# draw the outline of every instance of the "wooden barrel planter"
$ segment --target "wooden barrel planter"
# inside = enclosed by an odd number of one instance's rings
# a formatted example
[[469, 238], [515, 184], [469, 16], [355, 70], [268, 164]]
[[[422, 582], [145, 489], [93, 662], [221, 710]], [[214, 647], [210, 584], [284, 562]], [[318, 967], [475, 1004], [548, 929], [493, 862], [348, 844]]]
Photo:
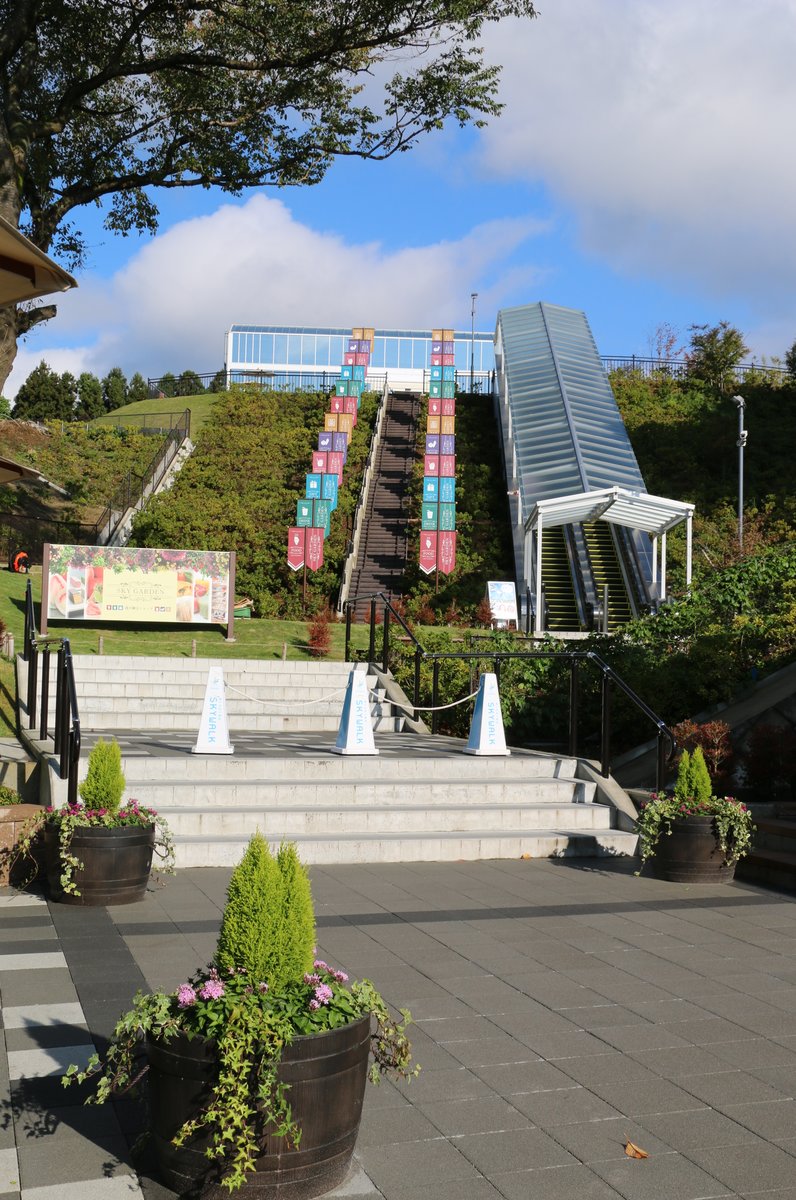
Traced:
[[[310, 1200], [340, 1185], [347, 1177], [360, 1123], [370, 1047], [370, 1018], [369, 1014], [340, 1029], [296, 1038], [283, 1052], [278, 1074], [280, 1081], [290, 1086], [288, 1101], [302, 1133], [298, 1150], [284, 1139], [265, 1132], [255, 1171], [243, 1185], [247, 1196], [261, 1200]], [[218, 1184], [220, 1169], [204, 1156], [210, 1138], [202, 1133], [181, 1147], [174, 1147], [171, 1139], [204, 1102], [219, 1069], [214, 1041], [180, 1035], [168, 1042], [147, 1042], [149, 1093], [153, 1150], [162, 1182], [179, 1194], [201, 1195], [206, 1200], [228, 1200], [229, 1192]]]
[[653, 861], [655, 875], [660, 879], [675, 882], [716, 884], [733, 881], [736, 864], [727, 865], [718, 841], [712, 816], [686, 816], [673, 821], [671, 836], [664, 835], [659, 840]]
[[155, 837], [155, 826], [89, 827], [75, 829], [69, 850], [84, 866], [74, 871], [74, 881], [80, 892], [79, 896], [64, 891], [60, 882], [62, 871], [57, 827], [45, 825], [45, 853], [49, 891], [52, 898], [63, 903], [88, 906], [129, 904], [143, 899], [150, 875]]

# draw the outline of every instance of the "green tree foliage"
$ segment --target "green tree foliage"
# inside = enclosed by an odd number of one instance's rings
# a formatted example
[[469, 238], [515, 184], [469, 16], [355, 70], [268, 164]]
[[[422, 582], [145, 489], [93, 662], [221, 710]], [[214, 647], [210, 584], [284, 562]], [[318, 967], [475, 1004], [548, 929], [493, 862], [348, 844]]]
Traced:
[[87, 776], [79, 788], [79, 793], [86, 807], [90, 809], [107, 809], [112, 815], [118, 811], [125, 788], [125, 779], [121, 765], [121, 750], [118, 742], [113, 738], [109, 743], [100, 738], [89, 753]]
[[691, 334], [690, 348], [687, 354], [689, 374], [694, 378], [703, 381], [719, 393], [724, 394], [736, 384], [734, 370], [749, 352], [742, 333], [724, 320], [715, 326], [693, 325], [689, 327]]
[[11, 415], [11, 401], [4, 396], [0, 396], [0, 420], [8, 419]]
[[131, 377], [128, 385], [127, 394], [127, 403], [137, 403], [149, 399], [149, 390], [147, 382], [139, 372], [135, 372]]
[[77, 390], [77, 384], [72, 375], [68, 373], [60, 375], [42, 361], [31, 373], [20, 388], [15, 399], [13, 415], [18, 419], [40, 421], [53, 420], [70, 421], [74, 419]]
[[91, 373], [83, 372], [80, 376], [77, 383], [78, 405], [76, 414], [79, 420], [86, 421], [91, 421], [104, 414], [105, 410], [102, 385], [99, 379]]
[[106, 411], [110, 412], [126, 405], [128, 401], [127, 388], [127, 380], [121, 368], [117, 366], [112, 368], [102, 382], [103, 398]]
[[[237, 195], [245, 187], [300, 185], [318, 183], [338, 155], [383, 159], [405, 149], [450, 118], [463, 126], [499, 113], [498, 69], [484, 63], [481, 37], [485, 24], [507, 17], [533, 17], [532, 0], [316, 0], [250, 0], [244, 5], [228, 0], [149, 0], [145, 5], [118, 0], [41, 0], [6, 5], [0, 40], [3, 116], [0, 126], [0, 214], [20, 224], [40, 248], [63, 255], [71, 267], [81, 263], [85, 242], [73, 210], [110, 199], [105, 224], [112, 232], [155, 231], [159, 217], [153, 187], [217, 187]], [[4, 310], [0, 386], [10, 370], [16, 337], [55, 314], [54, 305]]]
[[217, 394], [227, 390], [226, 370], [222, 369], [215, 373], [208, 390], [212, 393]]
[[[196, 438], [196, 447], [168, 491], [154, 498], [134, 522], [133, 542], [140, 545], [237, 551], [237, 593], [253, 598], [259, 615], [288, 617], [303, 615], [302, 574], [291, 572], [286, 562], [287, 529], [296, 523], [296, 501], [304, 496], [305, 480], [327, 405], [326, 394], [308, 393], [262, 392], [255, 387], [237, 386], [214, 402], [210, 417]], [[314, 612], [336, 598], [376, 410], [374, 394], [364, 395], [350, 446], [337, 508], [331, 515], [330, 534], [324, 544], [324, 568], [308, 575], [307, 611]]]
[[786, 371], [791, 379], [796, 380], [796, 340], [786, 352], [784, 360]]
[[296, 855], [295, 847], [283, 845], [275, 859], [264, 837], [258, 832], [252, 837], [241, 861], [232, 873], [217, 946], [216, 959], [218, 966], [226, 970], [242, 968], [252, 977], [266, 983], [272, 991], [312, 969], [315, 923], [309, 880]]
[[184, 370], [178, 377], [175, 390], [175, 395], [179, 397], [205, 394], [205, 389], [197, 373], [192, 370]]
[[177, 381], [173, 373], [168, 372], [159, 379], [159, 393], [165, 398], [172, 398], [176, 396], [177, 392]]

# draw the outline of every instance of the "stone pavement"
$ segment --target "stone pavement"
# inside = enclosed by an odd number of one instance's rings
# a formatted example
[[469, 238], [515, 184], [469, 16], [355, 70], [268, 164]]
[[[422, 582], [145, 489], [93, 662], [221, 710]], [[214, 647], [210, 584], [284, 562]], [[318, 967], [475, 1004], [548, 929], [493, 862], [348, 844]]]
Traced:
[[[630, 861], [578, 859], [312, 868], [321, 953], [354, 976], [370, 976], [391, 1002], [410, 1007], [416, 1020], [414, 1043], [423, 1073], [409, 1085], [368, 1088], [355, 1172], [337, 1195], [392, 1200], [694, 1200], [727, 1197], [761, 1200], [796, 1200], [796, 910], [794, 899], [742, 883], [713, 887], [680, 885], [633, 877]], [[138, 987], [175, 987], [213, 954], [228, 873], [224, 868], [183, 871], [137, 905], [105, 910], [48, 905], [39, 897], [0, 892], [0, 980], [6, 1053], [0, 1056], [0, 1196], [36, 1200], [141, 1200], [168, 1200], [172, 1195], [148, 1176], [145, 1156], [136, 1176], [128, 1143], [141, 1120], [134, 1106], [83, 1107], [76, 1089], [62, 1090], [57, 1075], [102, 1042]], [[628, 1138], [650, 1157], [631, 1160], [623, 1150]]]

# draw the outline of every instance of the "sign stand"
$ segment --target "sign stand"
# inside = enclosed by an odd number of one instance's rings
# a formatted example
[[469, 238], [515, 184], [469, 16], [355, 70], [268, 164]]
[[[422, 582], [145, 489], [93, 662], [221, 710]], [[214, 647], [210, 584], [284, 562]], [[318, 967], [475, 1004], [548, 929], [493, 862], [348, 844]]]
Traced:
[[200, 728], [196, 744], [192, 749], [193, 754], [232, 754], [234, 749], [229, 740], [224, 679], [221, 665], [210, 666], [204, 700]]
[[506, 746], [504, 730], [497, 679], [495, 673], [485, 673], [480, 678], [469, 738], [465, 753], [481, 756], [509, 756], [511, 752]]
[[344, 755], [377, 755], [380, 751], [375, 747], [370, 710], [370, 700], [366, 672], [353, 670], [350, 673], [336, 742], [332, 753]]

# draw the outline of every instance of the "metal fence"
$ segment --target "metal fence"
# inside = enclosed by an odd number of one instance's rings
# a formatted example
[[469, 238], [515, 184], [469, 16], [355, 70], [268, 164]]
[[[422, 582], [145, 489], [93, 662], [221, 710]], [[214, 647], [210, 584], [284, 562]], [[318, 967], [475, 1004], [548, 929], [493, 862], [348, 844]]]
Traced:
[[[673, 359], [645, 358], [632, 355], [624, 357], [620, 356], [600, 356], [605, 372], [617, 370], [637, 372], [645, 377], [664, 376], [675, 379], [682, 379], [688, 377], [690, 366], [688, 359]], [[740, 382], [748, 376], [769, 376], [778, 380], [787, 375], [786, 368], [749, 363], [736, 366], [727, 373]]]

